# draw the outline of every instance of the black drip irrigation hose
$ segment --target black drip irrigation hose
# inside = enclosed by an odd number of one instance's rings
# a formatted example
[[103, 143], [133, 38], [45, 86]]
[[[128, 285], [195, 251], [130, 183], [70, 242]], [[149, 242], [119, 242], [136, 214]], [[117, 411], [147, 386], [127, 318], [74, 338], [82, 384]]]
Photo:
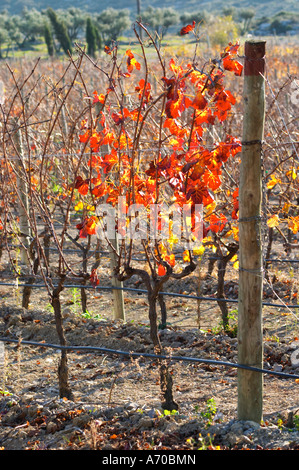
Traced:
[[[161, 291], [160, 294], [166, 296], [178, 297], [191, 299], [205, 301], [227, 302], [230, 303], [238, 303], [238, 299], [221, 298], [209, 297], [205, 297], [188, 294], [184, 294], [168, 292]], [[147, 290], [140, 289], [127, 287], [107, 286], [92, 286], [77, 284], [79, 285], [70, 285], [66, 284], [63, 288], [77, 288], [105, 290], [117, 290], [130, 291], [139, 293], [143, 293], [147, 294]], [[45, 286], [40, 284], [14, 283], [1, 283], [0, 281], [0, 286], [19, 287], [46, 288]], [[279, 304], [268, 302], [263, 302], [262, 305], [265, 306], [280, 308], [296, 309], [299, 308], [299, 304]], [[54, 287], [58, 287], [55, 284]]]
[[140, 358], [161, 359], [170, 361], [191, 362], [217, 365], [231, 368], [235, 368], [267, 374], [286, 378], [299, 379], [299, 375], [267, 370], [260, 368], [234, 363], [223, 361], [219, 361], [211, 359], [195, 358], [183, 356], [159, 355], [148, 353], [140, 353], [109, 349], [103, 347], [83, 346], [66, 346], [47, 343], [42, 343], [31, 341], [5, 338], [1, 337], [0, 342], [18, 343], [19, 346], [23, 344], [26, 345], [31, 345], [44, 348], [49, 348], [61, 350], [92, 352], [94, 351], [106, 354], [112, 354], [126, 356], [130, 358]]

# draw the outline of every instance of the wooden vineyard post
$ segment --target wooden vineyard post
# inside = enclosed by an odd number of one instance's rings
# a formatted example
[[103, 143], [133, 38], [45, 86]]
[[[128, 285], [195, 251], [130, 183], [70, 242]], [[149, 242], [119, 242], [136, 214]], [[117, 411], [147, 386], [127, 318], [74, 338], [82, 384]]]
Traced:
[[[263, 269], [261, 230], [262, 174], [262, 144], [264, 129], [265, 88], [264, 71], [265, 41], [258, 41], [250, 40], [245, 43], [244, 86], [243, 98], [244, 102], [243, 136], [240, 175], [239, 200], [239, 273], [238, 326], [238, 362], [243, 365], [262, 369], [263, 359], [262, 314]], [[263, 415], [263, 373], [242, 369], [238, 369], [238, 419], [254, 421], [260, 423]]]
[[[117, 319], [125, 321], [124, 297], [122, 287], [123, 289], [123, 283], [120, 281], [113, 275], [111, 280], [113, 292], [114, 319], [117, 320]], [[112, 272], [117, 264], [118, 260], [113, 250], [109, 248], [110, 252], [110, 263]], [[109, 241], [114, 247], [117, 252], [118, 250], [118, 239], [116, 238]], [[116, 236], [117, 238], [117, 233]]]
[[[17, 177], [17, 185], [19, 193], [20, 202], [19, 207], [19, 228], [21, 233], [21, 237], [23, 245], [20, 250], [21, 258], [21, 265], [29, 265], [28, 253], [28, 249], [30, 244], [30, 230], [29, 213], [28, 190], [28, 186], [24, 175], [25, 171], [24, 172], [25, 167], [23, 149], [21, 130], [17, 129], [13, 137], [14, 142], [17, 150], [17, 164], [18, 168]], [[17, 120], [15, 125], [18, 125]]]

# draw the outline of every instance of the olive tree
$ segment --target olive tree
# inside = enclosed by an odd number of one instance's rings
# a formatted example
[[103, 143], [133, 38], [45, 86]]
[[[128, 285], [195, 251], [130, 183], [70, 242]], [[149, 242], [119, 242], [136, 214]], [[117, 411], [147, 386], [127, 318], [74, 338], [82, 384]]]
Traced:
[[39, 11], [34, 8], [29, 10], [30, 9], [25, 8], [19, 16], [18, 21], [18, 28], [22, 36], [22, 42], [20, 45], [21, 48], [25, 47], [28, 42], [33, 42], [39, 37], [43, 35], [44, 29], [44, 22], [43, 15]]
[[131, 24], [131, 22], [129, 10], [125, 9], [120, 10], [116, 10], [113, 8], [107, 8], [98, 15], [97, 14], [95, 23], [99, 31], [102, 36], [103, 42], [106, 43], [117, 40], [121, 34], [129, 28]]
[[60, 19], [64, 21], [66, 25], [68, 32], [69, 37], [71, 41], [74, 41], [80, 37], [84, 37], [87, 18], [88, 16], [86, 12], [79, 8], [71, 7], [65, 10], [58, 10], [57, 13]]
[[178, 24], [180, 20], [179, 13], [171, 7], [163, 8], [155, 8], [150, 5], [147, 9], [142, 12], [141, 17], [141, 22], [147, 26], [149, 26], [152, 30], [156, 32], [159, 38], [162, 39], [165, 35], [170, 27]]

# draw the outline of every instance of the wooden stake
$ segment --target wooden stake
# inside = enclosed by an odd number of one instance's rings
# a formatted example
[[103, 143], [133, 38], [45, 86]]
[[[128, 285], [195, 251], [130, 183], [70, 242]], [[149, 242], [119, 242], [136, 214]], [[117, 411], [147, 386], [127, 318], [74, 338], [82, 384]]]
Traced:
[[[243, 138], [240, 174], [239, 203], [239, 244], [240, 248], [239, 259], [239, 292], [238, 315], [238, 362], [243, 365], [262, 368], [263, 362], [262, 307], [262, 291], [263, 283], [262, 266], [261, 217], [262, 185], [262, 144], [264, 129], [265, 88], [264, 71], [265, 41], [251, 41], [245, 42], [244, 89], [244, 105]], [[239, 369], [238, 374], [238, 420], [250, 420], [260, 423], [263, 415], [263, 377], [262, 373]]]
[[18, 210], [19, 210], [19, 227], [21, 234], [21, 238], [24, 246], [21, 246], [20, 252], [21, 256], [21, 260], [20, 261], [22, 265], [29, 265], [28, 253], [28, 249], [30, 244], [30, 232], [29, 211], [28, 192], [28, 188], [24, 173], [24, 157], [23, 150], [22, 137], [20, 129], [18, 129], [13, 137], [16, 147], [18, 154], [18, 161], [17, 165], [19, 170], [17, 174], [17, 186], [18, 186], [20, 202]]

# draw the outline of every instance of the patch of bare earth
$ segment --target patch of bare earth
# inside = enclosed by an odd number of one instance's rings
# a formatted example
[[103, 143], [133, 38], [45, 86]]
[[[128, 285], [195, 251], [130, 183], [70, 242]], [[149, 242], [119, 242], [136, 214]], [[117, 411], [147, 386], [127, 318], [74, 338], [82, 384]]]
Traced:
[[[2, 370], [0, 444], [2, 449], [48, 449], [151, 450], [238, 449], [299, 449], [298, 414], [298, 385], [295, 380], [264, 374], [264, 424], [260, 426], [253, 422], [237, 422], [237, 368], [212, 363], [172, 360], [174, 396], [180, 408], [176, 413], [162, 411], [160, 397], [159, 373], [155, 359], [146, 357], [132, 357], [111, 352], [111, 350], [140, 353], [153, 353], [147, 318], [147, 305], [144, 295], [126, 294], [125, 301], [127, 320], [123, 322], [112, 321], [112, 301], [110, 293], [93, 292], [89, 300], [94, 314], [93, 318], [83, 318], [73, 295], [66, 291], [63, 310], [65, 331], [68, 345], [101, 347], [110, 351], [73, 351], [68, 353], [69, 377], [74, 396], [74, 401], [59, 399], [57, 368], [60, 355], [59, 350], [13, 343], [5, 343], [5, 357]], [[200, 330], [196, 325], [198, 319], [197, 302], [181, 298], [167, 298], [167, 306], [169, 326], [160, 332], [162, 342], [168, 354], [176, 357], [214, 360], [233, 364], [237, 362], [237, 340], [222, 333], [219, 327], [219, 312], [214, 303], [202, 306], [202, 324]], [[2, 289], [1, 324], [1, 337], [20, 338], [24, 341], [44, 342], [48, 344], [58, 344], [54, 318], [41, 290], [35, 290], [29, 311], [18, 307], [18, 299]], [[291, 355], [298, 346], [294, 329], [269, 307], [265, 313], [265, 369], [296, 374], [291, 362]]]

